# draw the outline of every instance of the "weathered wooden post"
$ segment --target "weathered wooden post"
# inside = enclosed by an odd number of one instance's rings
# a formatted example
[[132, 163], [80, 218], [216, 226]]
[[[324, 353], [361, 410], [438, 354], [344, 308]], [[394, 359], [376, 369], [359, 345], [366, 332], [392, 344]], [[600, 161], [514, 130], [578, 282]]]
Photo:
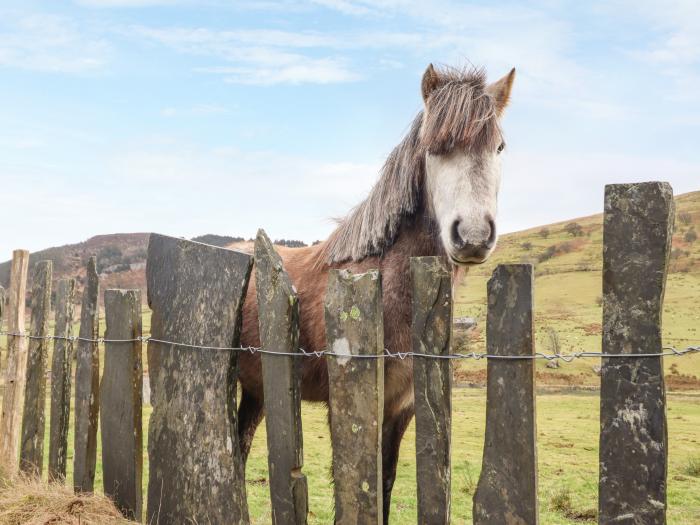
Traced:
[[142, 514], [142, 383], [143, 379], [142, 358], [142, 342], [141, 295], [139, 290], [119, 290], [111, 289], [105, 291], [104, 299], [106, 324], [104, 366], [100, 396], [100, 411], [104, 491], [126, 517], [140, 522]]
[[[416, 356], [413, 361], [416, 438], [416, 455], [418, 523], [428, 525], [450, 523], [451, 481], [450, 449], [452, 368], [450, 359], [423, 358]], [[448, 357], [450, 352], [452, 309], [451, 272], [444, 259], [437, 257], [411, 257], [412, 299], [412, 345], [414, 353], [429, 356]]]
[[65, 478], [66, 473], [72, 375], [73, 344], [71, 340], [74, 309], [75, 279], [62, 279], [57, 282], [56, 304], [55, 308], [54, 347], [52, 359], [51, 380], [51, 407], [49, 437], [49, 480], [59, 481]]
[[658, 353], [662, 350], [661, 320], [664, 292], [674, 219], [673, 190], [668, 183], [652, 182], [639, 184], [618, 184], [606, 186], [605, 200], [603, 268], [603, 353], [630, 355], [630, 357], [603, 358], [601, 374], [599, 516], [599, 523], [644, 524], [666, 524], [667, 435], [663, 359], [659, 357], [634, 357], [635, 354]]
[[74, 489], [76, 493], [84, 493], [93, 491], [96, 462], [97, 434], [99, 402], [99, 346], [97, 342], [99, 335], [99, 281], [96, 269], [96, 257], [92, 256], [87, 262], [86, 280], [81, 308], [81, 319], [77, 349], [75, 380], [75, 424], [74, 455]]
[[18, 465], [20, 428], [21, 424], [21, 412], [23, 404], [24, 382], [26, 372], [27, 348], [25, 333], [25, 314], [26, 286], [29, 258], [29, 252], [25, 250], [14, 250], [12, 260], [9, 293], [9, 301], [7, 319], [7, 331], [11, 334], [7, 338], [8, 350], [6, 364], [2, 410], [0, 417], [0, 464], [14, 471]]
[[498, 265], [488, 283], [487, 353], [502, 358], [489, 358], [487, 368], [487, 396], [485, 440], [481, 474], [474, 497], [473, 514], [475, 524], [518, 523], [531, 525], [538, 523], [536, 430], [534, 378], [535, 364], [533, 359], [507, 359], [514, 356], [528, 357], [534, 355], [533, 318], [533, 270], [530, 264]]
[[[274, 525], [306, 525], [308, 506], [307, 481], [301, 470], [303, 466], [303, 442], [301, 417], [300, 358], [262, 354], [265, 414], [267, 433], [272, 521]], [[256, 285], [260, 336], [263, 350], [273, 352], [294, 353], [299, 351], [299, 307], [297, 295], [277, 253], [263, 230], [259, 230], [255, 244]]]
[[243, 468], [237, 437], [236, 404], [237, 357], [236, 351], [215, 348], [238, 345], [242, 306], [252, 266], [252, 257], [243, 253], [152, 233], [149, 243], [147, 269], [148, 301], [152, 310], [151, 331], [148, 354], [153, 410], [150, 420], [148, 441], [149, 471], [147, 522], [152, 524], [209, 523], [245, 524], [249, 522]]
[[37, 262], [34, 268], [31, 303], [30, 339], [28, 343], [28, 358], [26, 374], [20, 453], [20, 470], [30, 474], [41, 476], [43, 465], [43, 454], [45, 427], [46, 382], [45, 374], [49, 343], [49, 323], [51, 300], [52, 272], [52, 260]]
[[383, 519], [382, 504], [382, 460], [381, 451], [384, 392], [384, 364], [382, 358], [352, 356], [382, 356], [384, 344], [380, 273], [375, 270], [355, 275], [347, 270], [332, 270], [329, 275], [329, 282], [325, 303], [325, 321], [328, 349], [336, 355], [327, 357], [329, 384], [330, 425], [333, 448], [333, 467], [335, 498], [336, 524], [381, 524]]

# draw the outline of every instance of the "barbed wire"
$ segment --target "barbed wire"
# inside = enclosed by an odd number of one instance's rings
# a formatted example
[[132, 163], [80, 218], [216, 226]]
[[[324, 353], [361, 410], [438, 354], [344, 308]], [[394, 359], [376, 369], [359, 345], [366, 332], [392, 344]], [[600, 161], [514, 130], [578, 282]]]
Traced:
[[581, 358], [625, 358], [629, 359], [644, 358], [654, 358], [670, 356], [682, 356], [695, 353], [700, 353], [700, 345], [678, 349], [672, 346], [663, 346], [660, 352], [631, 354], [627, 353], [614, 354], [599, 352], [582, 351], [569, 353], [557, 353], [549, 354], [537, 352], [531, 355], [498, 355], [478, 352], [458, 353], [444, 355], [428, 354], [410, 351], [404, 352], [392, 352], [385, 348], [383, 354], [348, 354], [335, 352], [328, 350], [308, 351], [303, 348], [299, 347], [299, 352], [280, 352], [252, 346], [234, 347], [211, 346], [170, 341], [159, 339], [149, 336], [141, 336], [129, 339], [123, 339], [89, 338], [77, 336], [37, 336], [25, 333], [5, 332], [0, 331], [0, 335], [11, 337], [20, 337], [35, 340], [61, 340], [71, 342], [82, 342], [102, 344], [107, 343], [130, 343], [137, 342], [148, 343], [152, 342], [167, 345], [204, 350], [245, 352], [251, 354], [259, 354], [283, 356], [320, 358], [325, 357], [370, 359], [397, 358], [402, 360], [413, 357], [448, 360], [457, 359], [463, 359], [532, 360], [541, 359], [549, 361], [561, 360], [568, 363]]

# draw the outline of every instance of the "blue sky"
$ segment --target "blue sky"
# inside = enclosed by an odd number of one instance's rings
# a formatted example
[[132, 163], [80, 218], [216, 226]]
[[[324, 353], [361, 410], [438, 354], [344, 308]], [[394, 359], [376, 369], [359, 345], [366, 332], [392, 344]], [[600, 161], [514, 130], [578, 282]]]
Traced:
[[385, 157], [400, 140], [420, 106], [419, 81], [427, 63], [484, 66], [494, 81], [514, 66], [518, 69], [511, 105], [504, 120], [507, 144], [498, 223], [504, 232], [601, 211], [604, 183], [651, 180], [669, 180], [677, 193], [700, 189], [700, 3], [694, 1], [524, 2], [483, 2], [376, 0], [245, 1], [203, 0], [76, 0], [72, 2], [25, 0], [0, 4], [0, 220], [0, 259], [9, 258], [11, 249], [21, 247], [32, 250], [83, 240], [93, 234], [150, 230], [186, 237], [207, 233], [252, 236], [263, 226], [273, 238], [323, 239], [333, 227], [330, 217], [342, 215], [368, 192]]

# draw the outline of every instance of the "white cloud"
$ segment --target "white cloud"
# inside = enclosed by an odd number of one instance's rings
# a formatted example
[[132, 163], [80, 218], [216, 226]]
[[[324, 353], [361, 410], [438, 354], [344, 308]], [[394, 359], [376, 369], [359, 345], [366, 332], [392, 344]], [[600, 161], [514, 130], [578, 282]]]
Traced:
[[222, 74], [225, 81], [229, 83], [255, 85], [296, 84], [310, 83], [325, 84], [348, 82], [360, 79], [359, 74], [353, 72], [346, 68], [342, 61], [331, 59], [308, 59], [300, 56], [291, 62], [285, 60], [286, 63], [268, 67], [252, 64], [247, 67], [220, 67], [198, 68], [197, 71], [208, 73]]
[[73, 0], [76, 4], [87, 7], [100, 8], [135, 8], [157, 6], [173, 5], [182, 4], [182, 0]]
[[316, 57], [288, 50], [292, 49], [332, 47], [334, 41], [333, 37], [315, 33], [297, 33], [278, 31], [214, 31], [203, 28], [196, 29], [178, 28], [161, 29], [142, 27], [133, 27], [132, 32], [186, 53], [222, 59], [227, 64], [194, 68], [198, 72], [222, 75], [225, 81], [231, 83], [262, 85], [311, 83], [322, 84], [349, 82], [360, 79], [360, 75], [350, 69], [346, 59], [336, 56]]
[[0, 66], [45, 72], [68, 73], [81, 73], [101, 68], [105, 63], [109, 48], [108, 44], [102, 39], [86, 36], [73, 20], [62, 16], [43, 14], [31, 14], [25, 15], [7, 11], [0, 11], [3, 20], [0, 24], [0, 29], [6, 25], [6, 31], [0, 31]]

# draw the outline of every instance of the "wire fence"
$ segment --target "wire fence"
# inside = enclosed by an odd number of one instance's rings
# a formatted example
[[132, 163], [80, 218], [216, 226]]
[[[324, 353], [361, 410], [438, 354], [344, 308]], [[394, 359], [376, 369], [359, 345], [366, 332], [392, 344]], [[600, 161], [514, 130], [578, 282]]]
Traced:
[[566, 353], [554, 353], [550, 354], [539, 352], [529, 355], [497, 355], [477, 352], [457, 353], [446, 355], [436, 355], [420, 353], [411, 351], [403, 352], [392, 352], [386, 348], [382, 354], [362, 355], [339, 353], [328, 350], [308, 351], [300, 347], [298, 352], [279, 352], [253, 346], [235, 347], [228, 347], [193, 344], [158, 339], [148, 336], [142, 336], [130, 339], [124, 339], [88, 338], [76, 336], [36, 336], [24, 333], [6, 332], [0, 332], [0, 336], [17, 337], [35, 340], [62, 340], [72, 342], [82, 342], [102, 344], [107, 343], [131, 343], [135, 342], [154, 343], [194, 349], [218, 351], [234, 351], [252, 354], [259, 354], [283, 356], [321, 358], [326, 357], [373, 359], [397, 358], [402, 360], [415, 357], [433, 359], [462, 359], [535, 360], [540, 359], [548, 361], [560, 360], [566, 362], [570, 362], [576, 359], [587, 358], [625, 358], [629, 359], [644, 358], [654, 358], [670, 356], [683, 356], [700, 352], [700, 345], [690, 346], [681, 349], [671, 346], [663, 346], [659, 352], [647, 353], [625, 353], [615, 354], [585, 351]]

